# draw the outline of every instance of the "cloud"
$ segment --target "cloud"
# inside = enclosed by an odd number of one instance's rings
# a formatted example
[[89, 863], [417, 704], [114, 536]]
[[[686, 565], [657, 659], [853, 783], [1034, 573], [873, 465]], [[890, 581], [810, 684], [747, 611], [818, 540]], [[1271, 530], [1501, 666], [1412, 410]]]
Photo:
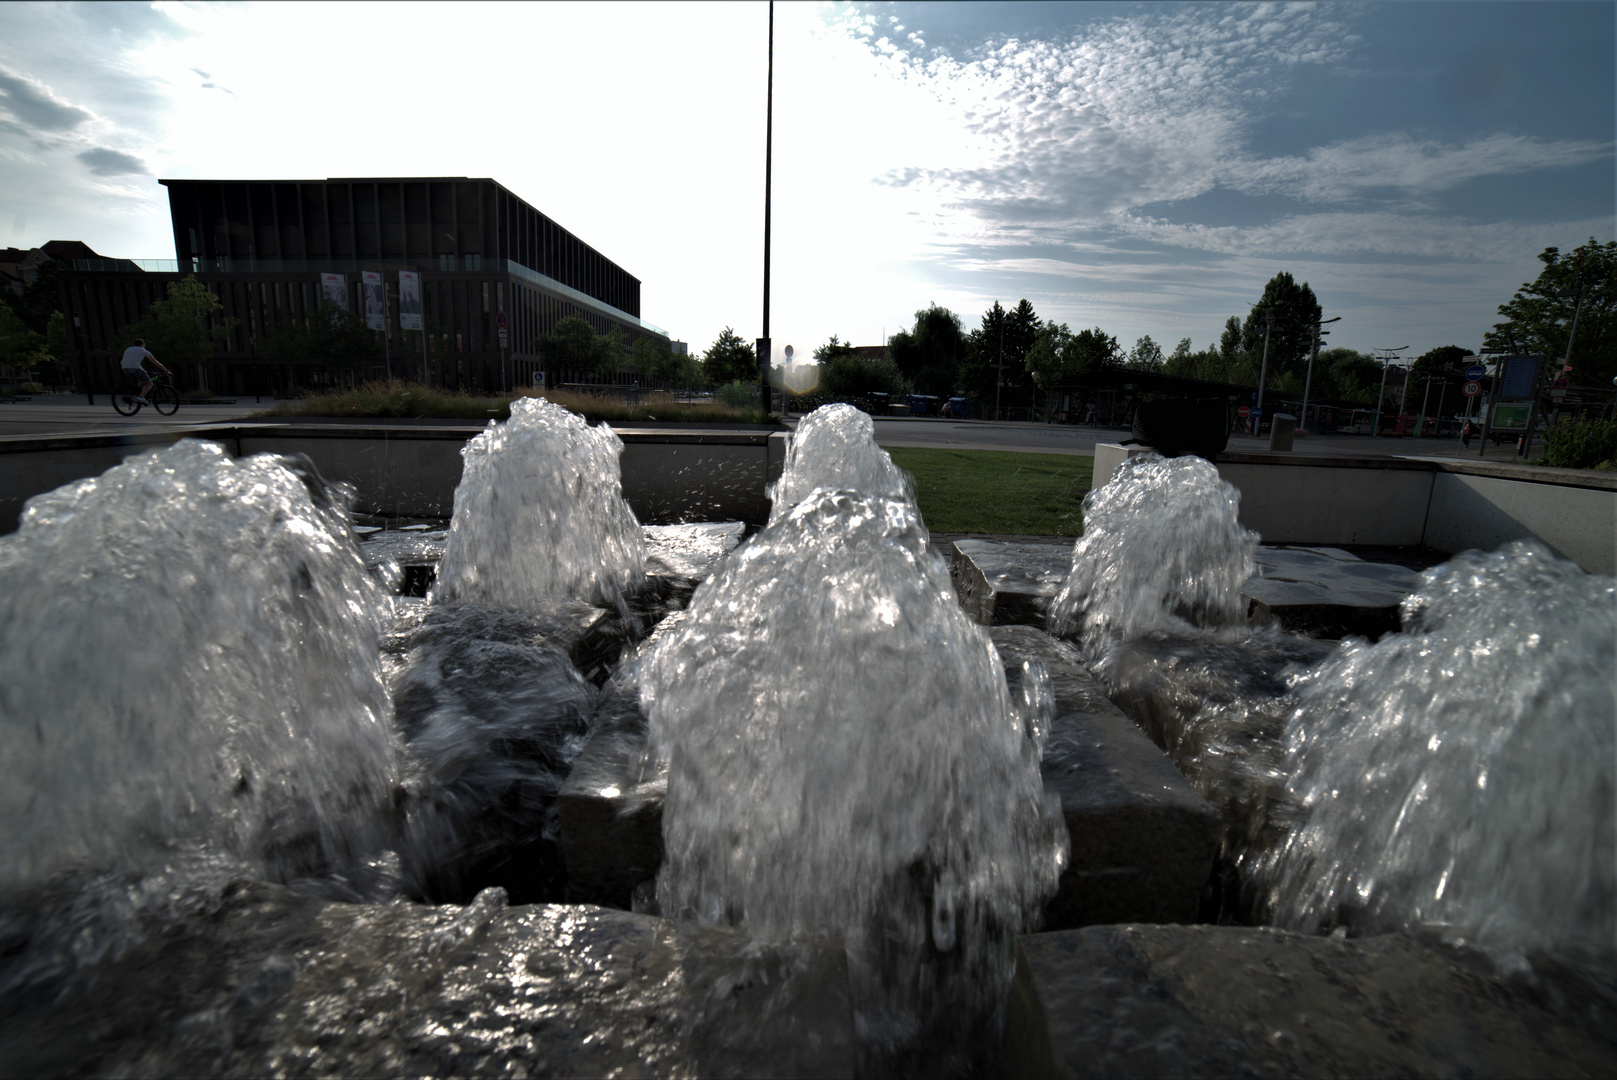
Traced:
[[94, 147], [75, 155], [80, 161], [85, 163], [94, 175], [110, 177], [128, 175], [144, 175], [148, 173], [146, 165], [139, 159], [129, 154], [103, 147]]
[[36, 130], [50, 132], [68, 132], [92, 119], [92, 114], [87, 110], [60, 99], [48, 87], [0, 68], [0, 102], [15, 119]]
[[204, 81], [200, 84], [203, 89], [216, 89], [232, 96], [236, 96], [233, 91], [225, 87], [218, 85], [212, 81], [212, 77], [210, 73], [199, 68], [194, 67], [189, 70], [201, 77]]

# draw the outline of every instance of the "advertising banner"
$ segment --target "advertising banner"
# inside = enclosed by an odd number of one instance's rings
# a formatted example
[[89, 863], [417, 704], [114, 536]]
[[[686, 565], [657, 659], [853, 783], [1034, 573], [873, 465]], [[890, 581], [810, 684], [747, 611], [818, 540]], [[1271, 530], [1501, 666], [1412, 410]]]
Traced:
[[345, 275], [336, 273], [322, 273], [321, 278], [323, 299], [343, 310], [348, 310], [348, 300]]
[[423, 330], [421, 286], [419, 273], [410, 271], [399, 271], [399, 312], [401, 329], [418, 331]]
[[386, 323], [383, 274], [379, 272], [365, 271], [362, 276], [365, 321], [368, 328], [374, 330], [386, 330]]

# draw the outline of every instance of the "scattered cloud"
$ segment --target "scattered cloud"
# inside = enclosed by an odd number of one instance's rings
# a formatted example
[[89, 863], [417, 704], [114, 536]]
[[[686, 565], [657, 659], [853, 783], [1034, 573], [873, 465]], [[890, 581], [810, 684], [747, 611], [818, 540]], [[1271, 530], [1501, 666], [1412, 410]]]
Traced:
[[101, 147], [94, 147], [74, 155], [78, 160], [86, 164], [91, 172], [98, 176], [111, 177], [129, 175], [143, 175], [149, 173], [146, 165], [139, 159], [131, 155], [112, 149]]
[[92, 114], [87, 110], [59, 98], [47, 86], [0, 68], [0, 104], [13, 118], [32, 129], [45, 132], [69, 132], [92, 119]]

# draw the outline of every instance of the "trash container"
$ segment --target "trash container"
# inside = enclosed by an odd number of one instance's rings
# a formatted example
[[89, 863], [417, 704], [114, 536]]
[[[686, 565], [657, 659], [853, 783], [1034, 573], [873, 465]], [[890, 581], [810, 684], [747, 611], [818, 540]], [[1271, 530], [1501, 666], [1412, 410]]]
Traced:
[[1297, 421], [1294, 415], [1282, 413], [1276, 413], [1272, 418], [1269, 447], [1270, 451], [1288, 451], [1292, 450]]

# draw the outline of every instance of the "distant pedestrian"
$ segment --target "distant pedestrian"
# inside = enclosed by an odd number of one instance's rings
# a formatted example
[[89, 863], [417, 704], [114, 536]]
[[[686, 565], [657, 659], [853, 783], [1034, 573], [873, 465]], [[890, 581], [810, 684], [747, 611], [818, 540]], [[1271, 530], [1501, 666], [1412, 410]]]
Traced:
[[1088, 425], [1094, 425], [1097, 420], [1097, 408], [1095, 403], [1091, 401], [1086, 406], [1086, 410], [1084, 419], [1084, 423]]
[[1461, 432], [1461, 439], [1463, 447], [1469, 449], [1470, 442], [1473, 436], [1473, 429], [1471, 421], [1467, 420], [1463, 426]]

